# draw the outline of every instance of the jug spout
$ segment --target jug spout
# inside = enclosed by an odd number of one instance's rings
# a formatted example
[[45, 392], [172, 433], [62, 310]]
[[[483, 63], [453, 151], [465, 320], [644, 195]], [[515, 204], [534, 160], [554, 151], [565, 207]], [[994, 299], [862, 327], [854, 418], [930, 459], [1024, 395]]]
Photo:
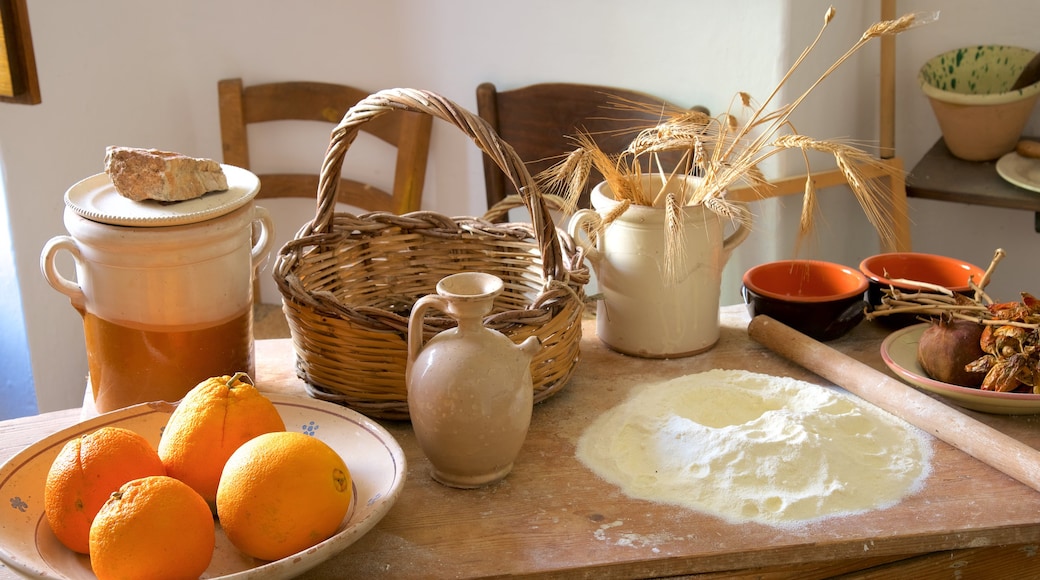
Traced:
[[518, 345], [519, 350], [530, 358], [534, 357], [542, 347], [540, 339], [535, 336], [531, 336]]

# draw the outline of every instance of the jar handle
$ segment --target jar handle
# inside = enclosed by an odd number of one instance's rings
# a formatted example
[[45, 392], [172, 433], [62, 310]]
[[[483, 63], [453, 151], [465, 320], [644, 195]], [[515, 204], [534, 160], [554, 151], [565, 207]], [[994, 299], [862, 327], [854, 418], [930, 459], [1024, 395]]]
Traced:
[[594, 269], [598, 269], [601, 253], [596, 246], [595, 239], [590, 233], [600, 228], [602, 223], [602, 218], [598, 212], [592, 209], [581, 209], [572, 216], [568, 224], [568, 232], [574, 243], [584, 249], [586, 257], [592, 265]]
[[406, 374], [406, 389], [410, 387], [410, 375], [412, 365], [423, 348], [423, 320], [428, 309], [435, 308], [447, 312], [448, 300], [439, 294], [429, 294], [419, 298], [414, 304], [409, 317], [408, 330]]
[[254, 206], [254, 221], [258, 226], [259, 232], [256, 240], [251, 250], [252, 264], [254, 271], [269, 257], [271, 248], [274, 242], [274, 226], [273, 221], [267, 209], [261, 206]]
[[45, 245], [41, 255], [41, 269], [45, 278], [54, 289], [69, 297], [73, 307], [83, 313], [85, 306], [85, 298], [81, 286], [77, 283], [67, 279], [59, 273], [55, 264], [55, 260], [57, 253], [63, 250], [71, 254], [78, 267], [82, 259], [81, 253], [74, 239], [69, 236], [61, 235], [50, 239]]

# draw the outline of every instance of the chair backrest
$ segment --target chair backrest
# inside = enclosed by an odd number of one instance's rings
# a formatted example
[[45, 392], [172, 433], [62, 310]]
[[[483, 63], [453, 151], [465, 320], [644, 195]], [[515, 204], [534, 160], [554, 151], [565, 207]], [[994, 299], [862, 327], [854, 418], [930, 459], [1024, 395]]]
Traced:
[[[249, 124], [280, 120], [323, 121], [334, 125], [339, 122], [350, 107], [369, 95], [368, 91], [337, 84], [313, 82], [287, 82], [263, 84], [244, 87], [240, 78], [218, 81], [220, 120], [224, 163], [252, 170], [246, 130]], [[388, 192], [352, 179], [341, 179], [338, 191], [339, 201], [368, 211], [388, 211], [399, 214], [419, 210], [425, 177], [432, 123], [432, 117], [414, 112], [395, 112], [365, 124], [362, 130], [398, 148], [392, 192]], [[258, 198], [291, 197], [315, 198], [318, 186], [318, 170], [321, 160], [315, 160], [315, 174], [276, 174], [256, 172], [262, 182]]]
[[[608, 154], [621, 153], [640, 130], [654, 126], [664, 119], [665, 110], [682, 110], [678, 106], [648, 94], [620, 88], [572, 83], [543, 83], [500, 92], [493, 83], [482, 83], [476, 90], [478, 115], [489, 122], [503, 140], [514, 148], [533, 176], [560, 161], [564, 156], [578, 147], [574, 137], [582, 133], [592, 137], [600, 150]], [[488, 208], [516, 192], [499, 168], [485, 154], [484, 168]], [[588, 207], [589, 190], [602, 178], [597, 172], [589, 177], [589, 184], [579, 201], [579, 207]], [[678, 162], [663, 155], [663, 162]]]

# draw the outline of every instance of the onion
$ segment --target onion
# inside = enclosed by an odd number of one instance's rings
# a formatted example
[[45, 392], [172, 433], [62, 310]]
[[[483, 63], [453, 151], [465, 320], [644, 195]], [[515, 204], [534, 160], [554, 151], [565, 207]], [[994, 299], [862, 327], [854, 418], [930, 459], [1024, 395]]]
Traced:
[[927, 375], [933, 379], [955, 385], [969, 387], [979, 387], [987, 374], [983, 372], [969, 372], [964, 367], [984, 355], [980, 345], [980, 339], [984, 326], [975, 322], [963, 320], [946, 320], [941, 318], [932, 323], [921, 335], [918, 345], [917, 358], [920, 365]]

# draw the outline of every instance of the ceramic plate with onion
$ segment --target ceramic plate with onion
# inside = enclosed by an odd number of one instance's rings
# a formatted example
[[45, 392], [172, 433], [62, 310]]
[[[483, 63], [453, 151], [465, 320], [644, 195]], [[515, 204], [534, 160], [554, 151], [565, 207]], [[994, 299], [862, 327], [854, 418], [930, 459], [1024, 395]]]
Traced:
[[900, 377], [911, 384], [924, 390], [944, 397], [965, 408], [993, 414], [1040, 414], [1040, 394], [985, 391], [980, 389], [954, 385], [929, 378], [917, 361], [917, 351], [920, 338], [929, 323], [924, 323], [907, 327], [892, 333], [882, 343], [881, 354], [884, 361], [889, 368]]
[[[330, 538], [294, 555], [272, 562], [253, 559], [241, 553], [225, 537], [216, 523], [217, 541], [213, 559], [203, 578], [270, 579], [295, 577], [337, 554], [358, 539], [379, 522], [395, 502], [402, 488], [406, 472], [405, 455], [396, 440], [381, 426], [359, 413], [331, 403], [300, 397], [268, 395], [280, 413], [288, 430], [303, 432], [323, 440], [341, 455], [352, 474], [354, 502], [335, 534]], [[99, 416], [58, 432], [28, 447], [0, 466], [0, 559], [15, 571], [30, 577], [71, 579], [94, 578], [88, 557], [69, 550], [55, 538], [43, 514], [43, 490], [47, 473], [54, 458], [67, 441], [105, 426], [123, 427], [141, 433], [155, 446], [175, 406], [168, 403], [145, 403]]]

